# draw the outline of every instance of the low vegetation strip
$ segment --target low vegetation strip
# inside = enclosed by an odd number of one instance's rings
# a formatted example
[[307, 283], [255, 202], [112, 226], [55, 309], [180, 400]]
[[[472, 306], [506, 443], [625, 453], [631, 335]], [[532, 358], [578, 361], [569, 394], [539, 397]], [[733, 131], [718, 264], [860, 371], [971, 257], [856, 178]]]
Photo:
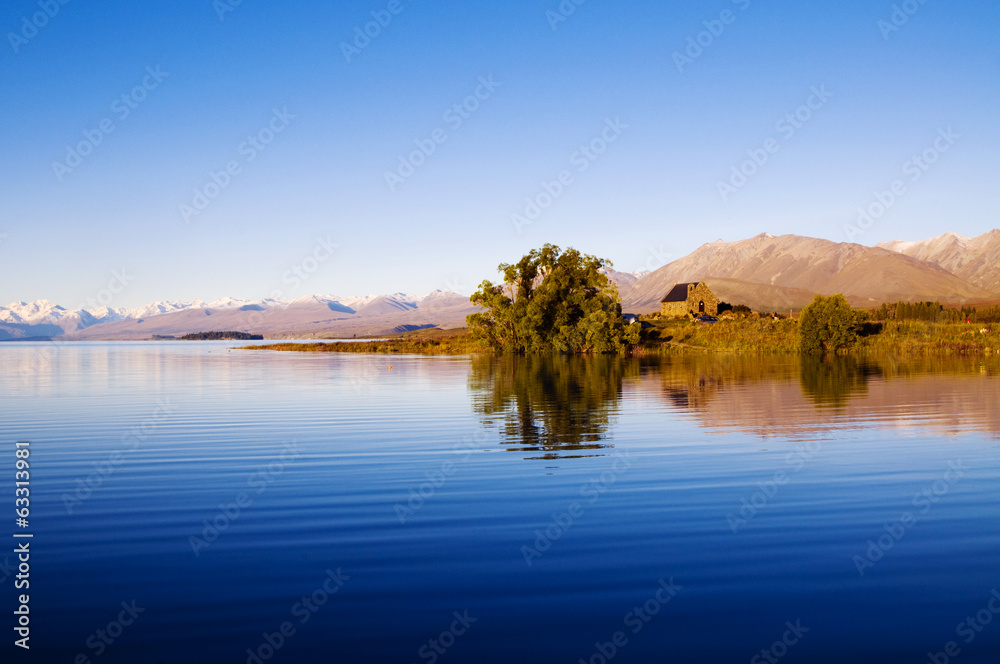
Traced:
[[207, 332], [192, 333], [179, 337], [180, 340], [263, 340], [263, 335], [234, 331], [211, 331]]
[[969, 323], [931, 323], [919, 321], [908, 321], [898, 322], [892, 321], [883, 324], [879, 332], [863, 339], [858, 351], [862, 354], [934, 355], [993, 355], [1000, 354], [1000, 326], [980, 325]]
[[[720, 353], [742, 355], [784, 355], [800, 353], [799, 325], [797, 320], [749, 317], [728, 319], [710, 325], [682, 319], [652, 321], [653, 327], [644, 330], [644, 340], [621, 353], [636, 356]], [[980, 356], [1000, 354], [1000, 326], [965, 323], [935, 323], [923, 321], [889, 321], [869, 325], [870, 332], [849, 349], [837, 354], [859, 356]], [[461, 355], [497, 352], [464, 330], [437, 337], [405, 337], [364, 342], [281, 343], [242, 347], [248, 350], [271, 350], [322, 353], [326, 352], [445, 355]]]
[[[634, 354], [733, 353], [740, 354], [793, 354], [801, 351], [799, 325], [796, 320], [723, 320], [710, 326], [683, 321], [661, 323], [654, 328], [659, 339], [644, 343]], [[892, 355], [899, 356], [979, 356], [1000, 354], [1000, 329], [967, 323], [932, 323], [920, 321], [889, 322], [868, 324], [866, 336], [861, 336], [854, 347], [836, 352], [843, 355], [866, 356]]]
[[[800, 353], [814, 355], [979, 356], [1000, 354], [1000, 307], [947, 309], [938, 302], [884, 304], [874, 309], [853, 309], [843, 294], [817, 295], [796, 319], [775, 313], [753, 313], [747, 306], [719, 303], [710, 292], [695, 297], [705, 299], [685, 317], [663, 306], [660, 313], [643, 316], [623, 316], [616, 288], [601, 271], [611, 266], [606, 260], [549, 245], [524, 256], [517, 265], [499, 265], [505, 281], [497, 286], [486, 280], [470, 299], [484, 310], [467, 317], [468, 330], [415, 330], [387, 340], [270, 344], [245, 349], [308, 352], [388, 353], [459, 355], [478, 353], [511, 354], [615, 354], [629, 356], [713, 353], [772, 355]], [[674, 287], [686, 287], [689, 301], [700, 285], [688, 282]], [[720, 314], [694, 317], [694, 310]], [[695, 304], [685, 301], [680, 312]]]
[[442, 355], [462, 355], [489, 351], [482, 343], [475, 340], [463, 330], [451, 336], [444, 336], [437, 338], [400, 338], [381, 340], [352, 342], [340, 341], [308, 343], [281, 343], [240, 347], [245, 350], [265, 350], [322, 353], [368, 353]]
[[796, 321], [788, 319], [756, 318], [721, 319], [718, 323], [708, 324], [681, 319], [655, 321], [653, 327], [644, 331], [645, 340], [634, 350], [634, 354], [680, 354], [692, 352], [712, 352], [758, 354], [776, 354], [795, 353], [799, 351], [798, 325]]

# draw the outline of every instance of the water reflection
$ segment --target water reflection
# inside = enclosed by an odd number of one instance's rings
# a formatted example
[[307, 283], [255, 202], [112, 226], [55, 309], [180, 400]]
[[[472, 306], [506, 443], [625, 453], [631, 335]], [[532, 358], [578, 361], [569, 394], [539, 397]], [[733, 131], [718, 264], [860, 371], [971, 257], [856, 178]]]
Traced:
[[499, 427], [509, 450], [543, 453], [529, 458], [542, 459], [593, 456], [594, 451], [613, 446], [607, 441], [616, 423], [624, 380], [639, 377], [639, 361], [613, 357], [518, 356], [481, 356], [472, 358], [472, 369], [469, 380], [474, 408], [486, 425]]
[[800, 373], [800, 381], [803, 391], [817, 407], [841, 407], [854, 395], [866, 395], [869, 379], [883, 376], [881, 368], [877, 363], [869, 361], [860, 361], [852, 357], [837, 356], [829, 357], [806, 356], [801, 358]]
[[669, 405], [685, 410], [698, 411], [702, 410], [719, 397], [720, 392], [737, 385], [760, 382], [772, 382], [779, 383], [791, 381], [798, 375], [795, 360], [751, 357], [727, 355], [721, 356], [697, 355], [672, 358], [652, 358], [645, 361], [647, 380], [659, 383], [661, 393]]
[[932, 435], [948, 436], [982, 430], [1000, 438], [1000, 380], [1000, 362], [979, 358], [939, 358], [915, 360], [836, 358], [707, 356], [675, 358], [557, 357], [473, 357], [469, 382], [474, 410], [487, 426], [499, 427], [507, 450], [542, 452], [525, 458], [543, 459], [594, 456], [611, 445], [622, 405], [634, 399], [650, 405], [648, 417], [663, 418], [668, 430], [669, 420], [680, 416], [693, 420], [708, 432], [740, 431], [765, 438], [814, 439], [842, 426], [905, 429]]
[[972, 431], [984, 431], [1000, 438], [1000, 380], [1000, 362], [992, 358], [926, 358], [903, 360], [884, 358], [861, 360], [843, 357], [824, 359], [806, 357], [764, 358], [704, 356], [663, 360], [657, 367], [647, 367], [639, 384], [625, 386], [626, 397], [634, 392], [659, 395], [661, 402], [694, 417], [705, 428], [711, 431], [738, 430], [764, 437], [782, 436], [798, 439], [843, 426], [862, 426], [907, 428], [937, 435], [952, 435]]
[[[70, 661], [125, 596], [148, 608], [149, 618], [101, 658], [101, 664], [150, 660], [201, 662], [242, 661], [288, 615], [291, 602], [315, 589], [331, 568], [353, 577], [294, 637], [295, 661], [325, 661], [334, 650], [346, 661], [412, 661], [417, 650], [465, 608], [480, 621], [448, 652], [452, 662], [577, 660], [621, 627], [623, 614], [651, 597], [658, 580], [676, 576], [683, 593], [624, 651], [629, 660], [738, 661], [772, 642], [787, 619], [815, 628], [793, 656], [809, 661], [915, 661], [954, 634], [954, 621], [985, 606], [998, 575], [996, 522], [1000, 513], [1000, 383], [997, 363], [971, 359], [804, 365], [799, 358], [487, 358], [239, 352], [208, 342], [152, 344], [32, 346], [0, 344], [0, 408], [9, 440], [32, 440], [32, 513], [46, 552], [45, 579], [34, 599], [39, 615], [50, 616], [38, 661]], [[863, 579], [851, 562], [906, 511], [918, 512], [912, 496], [938, 486], [954, 459], [971, 469]], [[270, 466], [293, 439], [306, 455], [276, 475], [200, 557], [193, 556], [190, 540]], [[753, 498], [779, 469], [795, 474], [737, 535], [727, 525], [727, 514]], [[69, 514], [63, 498], [124, 451], [124, 460]], [[829, 438], [800, 472], [787, 461], [793, 437]], [[506, 434], [500, 455], [493, 436], [474, 438], [482, 452], [466, 456], [453, 449], [485, 420]], [[961, 662], [995, 661], [1000, 632], [986, 629]], [[635, 453], [627, 473], [615, 474], [612, 458], [523, 462], [522, 458], [609, 455]], [[521, 547], [559, 534], [529, 571]], [[176, 408], [168, 419], [144, 430], [160, 399]], [[423, 500], [402, 525], [396, 508], [414, 496]], [[730, 635], [720, 640], [713, 616], [725, 616]], [[137, 449], [125, 447], [134, 426], [145, 436]], [[523, 642], [537, 648], [526, 658]]]

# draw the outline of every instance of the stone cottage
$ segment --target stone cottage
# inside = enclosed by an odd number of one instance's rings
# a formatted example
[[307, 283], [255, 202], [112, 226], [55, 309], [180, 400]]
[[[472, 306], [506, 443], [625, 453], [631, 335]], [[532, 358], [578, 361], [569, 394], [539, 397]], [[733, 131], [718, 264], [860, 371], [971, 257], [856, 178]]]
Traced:
[[717, 315], [719, 299], [714, 295], [705, 282], [677, 283], [661, 301], [661, 314], [665, 316], [684, 316], [690, 314], [697, 315]]

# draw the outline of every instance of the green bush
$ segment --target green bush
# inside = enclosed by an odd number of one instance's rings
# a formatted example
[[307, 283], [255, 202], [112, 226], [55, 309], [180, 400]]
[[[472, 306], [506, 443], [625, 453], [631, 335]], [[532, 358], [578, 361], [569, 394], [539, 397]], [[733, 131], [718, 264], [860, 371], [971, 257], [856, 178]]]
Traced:
[[841, 293], [830, 296], [817, 295], [812, 302], [801, 313], [799, 326], [801, 351], [807, 353], [834, 353], [851, 348], [856, 345], [859, 339], [858, 329], [859, 317]]
[[532, 251], [515, 264], [501, 264], [498, 268], [505, 278], [500, 285], [484, 281], [470, 299], [484, 310], [467, 317], [468, 327], [474, 338], [480, 339], [496, 350], [519, 353], [554, 351], [572, 353], [611, 353], [624, 351], [636, 334], [626, 337], [616, 285], [600, 270], [611, 266], [610, 262], [569, 249], [563, 253], [557, 246], [546, 244], [541, 249]]

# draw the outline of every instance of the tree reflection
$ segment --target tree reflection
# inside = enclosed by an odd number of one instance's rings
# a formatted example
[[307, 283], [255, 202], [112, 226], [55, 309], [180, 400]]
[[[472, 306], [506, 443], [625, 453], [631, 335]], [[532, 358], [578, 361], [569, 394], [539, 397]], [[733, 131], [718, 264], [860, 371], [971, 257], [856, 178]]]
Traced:
[[860, 361], [853, 357], [841, 356], [829, 356], [825, 357], [803, 356], [800, 373], [800, 380], [803, 392], [817, 407], [839, 407], [844, 405], [852, 395], [858, 394], [863, 395], [867, 394], [869, 380], [873, 377], [882, 377], [883, 371], [877, 364]]
[[613, 446], [607, 442], [618, 411], [623, 379], [629, 375], [638, 375], [638, 361], [611, 356], [586, 356], [540, 355], [506, 356], [473, 356], [470, 383], [474, 407], [486, 425], [499, 427], [511, 451], [534, 451], [544, 453], [536, 458], [564, 458], [595, 455], [585, 453]]

